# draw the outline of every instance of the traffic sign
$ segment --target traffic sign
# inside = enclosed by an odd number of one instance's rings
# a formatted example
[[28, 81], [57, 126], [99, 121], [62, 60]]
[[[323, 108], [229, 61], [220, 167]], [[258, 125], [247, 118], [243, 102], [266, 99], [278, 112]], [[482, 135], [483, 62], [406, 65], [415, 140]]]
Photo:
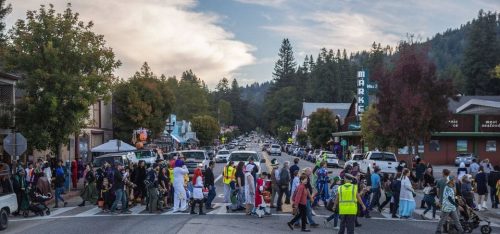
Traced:
[[340, 145], [344, 147], [347, 146], [347, 141], [343, 139], [344, 140], [341, 140], [340, 144], [342, 144]]
[[3, 141], [4, 148], [7, 153], [12, 156], [17, 158], [19, 156], [23, 154], [27, 149], [27, 141], [25, 137], [20, 133], [11, 133], [6, 136]]

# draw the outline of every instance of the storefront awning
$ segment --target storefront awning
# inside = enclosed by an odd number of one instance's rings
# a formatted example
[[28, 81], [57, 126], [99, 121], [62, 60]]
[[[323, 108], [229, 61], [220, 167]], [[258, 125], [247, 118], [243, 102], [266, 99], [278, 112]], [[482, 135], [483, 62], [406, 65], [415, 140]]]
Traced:
[[171, 134], [172, 138], [177, 142], [181, 144], [184, 144], [185, 142], [181, 137], [174, 134]]
[[500, 132], [441, 132], [437, 133], [433, 133], [432, 136], [435, 137], [500, 137]]
[[332, 133], [332, 136], [335, 137], [356, 137], [361, 136], [361, 131], [347, 131], [343, 132], [338, 132]]

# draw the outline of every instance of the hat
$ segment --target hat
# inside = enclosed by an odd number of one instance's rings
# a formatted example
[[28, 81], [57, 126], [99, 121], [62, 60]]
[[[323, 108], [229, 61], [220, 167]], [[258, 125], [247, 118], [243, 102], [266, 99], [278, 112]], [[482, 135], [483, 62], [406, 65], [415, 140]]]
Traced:
[[344, 175], [344, 179], [350, 181], [356, 180], [355, 179], [355, 177], [351, 174], [347, 173]]
[[279, 161], [278, 163], [276, 158], [275, 158], [271, 160], [271, 163], [273, 167], [278, 166], [279, 165]]
[[453, 176], [448, 176], [446, 179], [446, 183], [448, 183], [456, 178]]

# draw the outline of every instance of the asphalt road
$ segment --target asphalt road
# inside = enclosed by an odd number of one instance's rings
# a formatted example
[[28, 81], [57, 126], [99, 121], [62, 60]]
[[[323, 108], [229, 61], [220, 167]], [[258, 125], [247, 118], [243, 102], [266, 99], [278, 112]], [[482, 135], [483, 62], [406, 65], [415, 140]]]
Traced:
[[[78, 207], [77, 205], [81, 200], [77, 197], [69, 200], [69, 206], [65, 208], [52, 209], [52, 215], [42, 217], [32, 216], [28, 218], [16, 217], [11, 218], [8, 230], [4, 233], [59, 233], [63, 234], [82, 233], [187, 233], [191, 234], [198, 233], [241, 233], [291, 233], [285, 223], [291, 219], [291, 214], [272, 211], [273, 215], [260, 218], [245, 215], [241, 212], [227, 213], [223, 201], [223, 191], [222, 182], [220, 178], [216, 184], [217, 197], [214, 201], [216, 208], [204, 216], [196, 215], [190, 215], [186, 213], [174, 213], [167, 211], [161, 214], [150, 214], [144, 211], [144, 206], [133, 206], [131, 215], [111, 215], [100, 212], [99, 208], [92, 206]], [[413, 216], [417, 219], [409, 221], [395, 219], [391, 219], [387, 211], [381, 213], [373, 212], [371, 219], [362, 218], [358, 219], [363, 226], [356, 229], [356, 233], [385, 234], [390, 233], [421, 234], [434, 232], [437, 224], [437, 220], [422, 220], [417, 213]], [[323, 220], [331, 213], [322, 207], [314, 208], [315, 215], [314, 219], [321, 227], [311, 229], [316, 233], [336, 233], [330, 225], [324, 225]], [[277, 158], [281, 167], [284, 161], [293, 161], [293, 157], [284, 154], [280, 156], [269, 156], [263, 152], [262, 156], [268, 161], [273, 158]], [[217, 163], [214, 171], [217, 179], [222, 173], [223, 163]], [[301, 160], [299, 164], [300, 168], [313, 167], [312, 163]], [[249, 146], [249, 150], [255, 150], [262, 154], [258, 145], [254, 144]], [[500, 227], [495, 222], [492, 233], [500, 233]], [[341, 169], [331, 169], [333, 175], [337, 175]], [[267, 172], [267, 166], [262, 164], [262, 170]], [[480, 233], [477, 228], [473, 233]]]

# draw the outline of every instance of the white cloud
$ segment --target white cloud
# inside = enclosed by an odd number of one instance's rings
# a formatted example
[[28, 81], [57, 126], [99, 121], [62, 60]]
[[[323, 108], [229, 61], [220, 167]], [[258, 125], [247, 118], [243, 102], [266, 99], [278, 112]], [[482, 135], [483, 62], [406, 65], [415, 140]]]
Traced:
[[271, 7], [279, 7], [287, 0], [235, 0], [235, 1], [246, 4], [251, 4], [264, 6]]
[[[196, 12], [192, 8], [197, 5], [197, 0], [175, 0], [171, 1], [155, 0], [146, 1], [126, 0], [116, 1], [86, 0], [73, 3], [73, 10], [80, 13], [81, 19], [85, 21], [92, 20], [95, 24], [95, 31], [105, 36], [109, 46], [113, 48], [118, 58], [124, 63], [117, 73], [120, 77], [127, 78], [140, 68], [143, 62], [147, 61], [155, 73], [163, 73], [168, 76], [173, 75], [179, 76], [184, 70], [191, 69], [208, 84], [213, 87], [222, 76], [229, 76], [240, 67], [254, 63], [255, 59], [251, 52], [255, 49], [250, 45], [235, 39], [233, 34], [218, 25], [220, 19], [218, 15]], [[50, 2], [54, 4], [57, 10], [62, 10], [66, 5], [67, 0], [53, 0], [49, 1], [29, 0], [13, 2], [13, 12], [7, 20], [10, 25], [18, 18], [24, 19], [26, 11], [38, 9], [41, 2], [46, 4]]]
[[266, 29], [282, 34], [291, 38], [298, 43], [299, 49], [305, 50], [314, 53], [318, 53], [319, 49], [325, 47], [329, 49], [341, 49], [345, 48], [351, 51], [361, 50], [369, 48], [374, 41], [384, 44], [393, 44], [400, 40], [402, 35], [395, 33], [391, 33], [384, 30], [389, 28], [396, 31], [400, 31], [396, 26], [388, 24], [381, 20], [375, 18], [360, 14], [343, 12], [319, 11], [304, 15], [300, 20], [310, 22], [306, 25], [299, 24], [295, 25], [265, 26]]

